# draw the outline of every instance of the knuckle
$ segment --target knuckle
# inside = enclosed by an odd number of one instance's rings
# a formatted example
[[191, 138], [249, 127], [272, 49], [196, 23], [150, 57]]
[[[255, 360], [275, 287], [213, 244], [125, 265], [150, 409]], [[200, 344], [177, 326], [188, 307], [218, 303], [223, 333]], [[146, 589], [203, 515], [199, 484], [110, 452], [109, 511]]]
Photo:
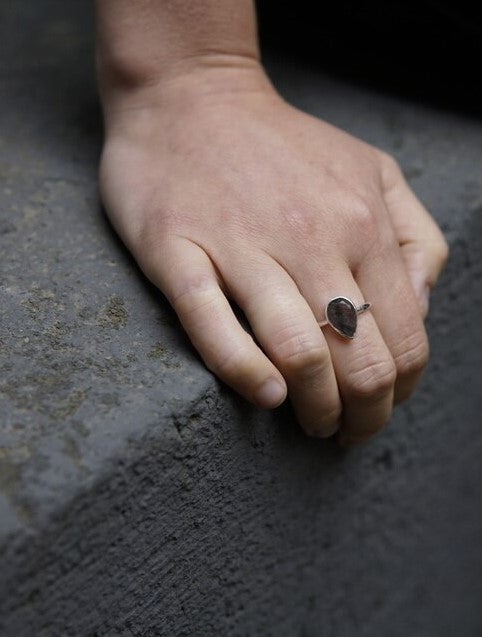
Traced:
[[200, 309], [206, 309], [211, 305], [215, 303], [218, 298], [218, 285], [211, 275], [205, 273], [201, 273], [196, 275], [191, 275], [173, 295], [171, 301], [174, 308], [180, 315], [187, 316], [197, 313]]
[[217, 356], [208, 367], [217, 375], [223, 378], [235, 378], [239, 379], [241, 376], [245, 375], [247, 371], [248, 363], [250, 357], [247, 348], [237, 348], [235, 349], [231, 349], [225, 353]]
[[306, 381], [314, 378], [326, 371], [328, 365], [330, 360], [328, 349], [322, 343], [318, 343], [309, 335], [297, 332], [293, 334], [291, 330], [290, 333], [280, 340], [275, 349], [275, 355], [281, 366], [288, 375], [297, 377], [300, 380]]
[[307, 205], [301, 206], [299, 204], [295, 206], [281, 206], [281, 211], [286, 225], [290, 230], [290, 234], [303, 238], [310, 237], [319, 232], [321, 222], [320, 217], [315, 208], [311, 208]]
[[371, 250], [380, 240], [380, 234], [384, 224], [380, 223], [379, 204], [374, 196], [370, 196], [368, 193], [363, 195], [357, 194], [345, 203], [351, 228], [354, 230], [351, 234], [351, 241], [355, 241], [360, 248], [361, 253]]
[[420, 373], [427, 365], [429, 358], [429, 346], [426, 334], [422, 331], [418, 330], [411, 335], [403, 344], [403, 348], [394, 358], [397, 371], [400, 376], [408, 376]]
[[354, 257], [355, 261], [354, 265], [359, 264], [372, 252], [379, 254], [381, 250], [388, 252], [398, 247], [398, 241], [396, 244], [394, 233], [384, 214], [380, 201], [375, 192], [365, 192], [357, 193], [344, 202], [345, 220], [349, 224], [350, 232], [346, 234], [348, 245], [348, 250]]
[[327, 368], [328, 359], [327, 354], [324, 348], [314, 346], [309, 349], [300, 349], [284, 359], [284, 367], [289, 375], [295, 375], [300, 381], [309, 381], [319, 376], [325, 372]]
[[384, 151], [379, 151], [379, 155], [381, 170], [382, 181], [383, 181], [387, 188], [391, 188], [404, 179], [403, 172], [397, 160], [390, 154]]
[[352, 373], [349, 381], [350, 395], [355, 398], [375, 400], [384, 396], [393, 388], [397, 375], [397, 371], [393, 360], [385, 359], [371, 362], [363, 367], [363, 368]]
[[230, 351], [229, 353], [214, 360], [210, 366], [211, 370], [217, 375], [224, 378], [229, 378], [239, 374], [243, 366], [242, 354], [239, 352]]
[[376, 226], [376, 221], [374, 213], [374, 205], [371, 204], [367, 198], [360, 196], [355, 196], [350, 203], [350, 208], [352, 216], [356, 224], [358, 229], [367, 232], [372, 232]]
[[383, 167], [387, 170], [399, 176], [402, 176], [402, 170], [399, 163], [391, 154], [381, 150], [381, 158]]

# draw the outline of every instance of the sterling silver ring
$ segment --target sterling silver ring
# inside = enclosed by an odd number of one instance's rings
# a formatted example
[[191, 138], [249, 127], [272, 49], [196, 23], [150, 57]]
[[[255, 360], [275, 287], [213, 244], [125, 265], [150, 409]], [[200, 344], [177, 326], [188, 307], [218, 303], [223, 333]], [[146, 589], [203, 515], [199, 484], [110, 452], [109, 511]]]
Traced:
[[330, 300], [327, 304], [325, 312], [326, 319], [317, 323], [321, 326], [330, 325], [337, 333], [346, 338], [353, 339], [356, 332], [358, 320], [358, 314], [362, 313], [370, 308], [371, 304], [366, 302], [357, 307], [349, 298], [338, 296]]

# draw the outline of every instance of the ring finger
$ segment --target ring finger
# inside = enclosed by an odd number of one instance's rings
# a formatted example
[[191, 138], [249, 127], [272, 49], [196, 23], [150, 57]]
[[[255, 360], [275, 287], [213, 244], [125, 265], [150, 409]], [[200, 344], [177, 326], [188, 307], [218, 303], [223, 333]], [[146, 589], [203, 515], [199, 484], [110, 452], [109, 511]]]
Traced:
[[[322, 328], [329, 347], [343, 404], [342, 435], [353, 440], [363, 440], [379, 431], [387, 422], [391, 416], [396, 372], [395, 363], [371, 312], [367, 311], [357, 317], [357, 329], [353, 339], [346, 339], [335, 332], [330, 325]], [[325, 308], [328, 301], [336, 296], [344, 296], [352, 300], [356, 307], [372, 299], [365, 299], [346, 263], [339, 263], [338, 267], [332, 268], [329, 272], [336, 272], [336, 281], [320, 272], [304, 272], [297, 281], [300, 290], [315, 314], [322, 321], [325, 316]]]

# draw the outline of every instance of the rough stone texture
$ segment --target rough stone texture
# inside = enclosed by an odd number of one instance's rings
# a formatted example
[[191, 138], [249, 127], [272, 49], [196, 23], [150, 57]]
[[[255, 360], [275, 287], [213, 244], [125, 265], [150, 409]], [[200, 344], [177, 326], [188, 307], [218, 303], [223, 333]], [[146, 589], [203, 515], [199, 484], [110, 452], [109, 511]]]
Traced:
[[349, 452], [303, 437], [286, 406], [270, 414], [249, 406], [216, 381], [193, 352], [161, 294], [148, 285], [107, 224], [99, 208], [95, 180], [100, 131], [92, 71], [90, 3], [29, 0], [0, 4], [0, 416], [0, 633], [2, 637], [88, 635], [224, 635], [438, 637], [479, 637], [482, 633], [482, 431], [480, 426], [482, 123], [348, 86], [316, 72], [274, 59], [267, 61], [278, 87], [292, 102], [396, 154], [417, 193], [438, 218], [452, 245], [452, 259], [434, 296], [428, 326], [433, 351], [430, 366], [416, 396], [397, 410], [387, 431], [369, 446]]

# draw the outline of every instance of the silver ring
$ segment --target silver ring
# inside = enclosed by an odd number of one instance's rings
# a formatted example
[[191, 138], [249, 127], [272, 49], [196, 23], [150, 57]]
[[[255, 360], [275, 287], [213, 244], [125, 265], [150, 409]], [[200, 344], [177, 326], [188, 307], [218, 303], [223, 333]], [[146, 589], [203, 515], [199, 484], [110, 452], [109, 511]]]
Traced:
[[358, 320], [358, 314], [362, 313], [370, 308], [371, 304], [366, 302], [357, 307], [348, 297], [338, 296], [330, 300], [327, 304], [325, 312], [326, 319], [317, 323], [321, 326], [330, 325], [337, 333], [346, 338], [353, 339], [356, 332]]

